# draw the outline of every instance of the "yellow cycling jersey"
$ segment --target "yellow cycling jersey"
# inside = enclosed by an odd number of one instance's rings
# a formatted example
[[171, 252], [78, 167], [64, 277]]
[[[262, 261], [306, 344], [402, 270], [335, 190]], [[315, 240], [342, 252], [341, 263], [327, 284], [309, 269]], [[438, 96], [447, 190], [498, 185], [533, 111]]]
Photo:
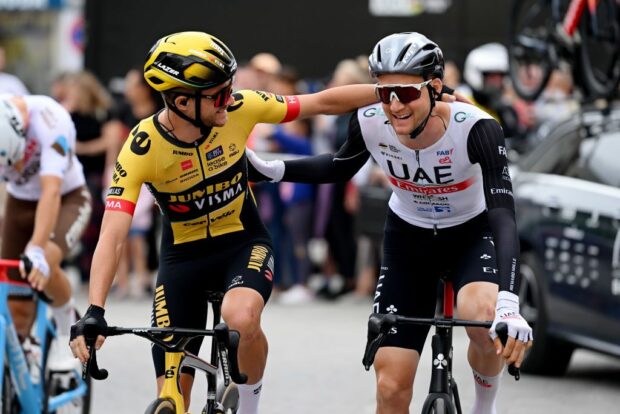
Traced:
[[178, 244], [227, 234], [244, 230], [249, 225], [243, 220], [258, 220], [258, 214], [247, 214], [247, 210], [256, 210], [255, 202], [248, 186], [245, 147], [249, 134], [257, 123], [278, 123], [293, 120], [298, 116], [300, 108], [297, 96], [280, 96], [260, 91], [242, 90], [233, 95], [235, 101], [228, 109], [228, 122], [222, 127], [213, 127], [210, 132], [193, 143], [184, 143], [174, 138], [157, 120], [157, 114], [140, 122], [131, 132], [118, 157], [106, 201], [106, 210], [123, 211], [132, 215], [143, 183], [147, 185], [172, 231], [174, 244]]

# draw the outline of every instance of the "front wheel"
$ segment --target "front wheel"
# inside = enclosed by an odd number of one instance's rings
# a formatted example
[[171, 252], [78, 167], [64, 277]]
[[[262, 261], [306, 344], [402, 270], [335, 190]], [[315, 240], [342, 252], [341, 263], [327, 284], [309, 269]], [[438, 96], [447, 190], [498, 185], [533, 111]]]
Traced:
[[174, 402], [170, 399], [158, 398], [149, 405], [146, 410], [144, 414], [176, 414], [176, 407]]
[[580, 51], [581, 75], [587, 91], [592, 98], [611, 98], [617, 91], [617, 87], [620, 80], [620, 25], [618, 21], [618, 11], [614, 0], [601, 0], [596, 3], [592, 12], [586, 7], [582, 16], [580, 25], [581, 43]]
[[508, 50], [509, 58], [509, 73], [515, 90], [520, 97], [529, 101], [535, 100], [539, 97], [546, 85], [555, 66], [550, 28], [551, 16], [550, 3], [542, 0], [514, 0], [509, 28]]
[[437, 393], [439, 394], [430, 394], [427, 398], [423, 406], [422, 410], [422, 414], [455, 414], [455, 409], [451, 402], [449, 394]]
[[236, 414], [238, 409], [239, 403], [239, 393], [237, 385], [234, 383], [230, 383], [228, 387], [226, 387], [221, 400], [221, 403], [224, 410], [224, 414]]
[[1, 393], [0, 408], [0, 414], [9, 414], [18, 413], [20, 410], [17, 395], [11, 381], [9, 367], [5, 365], [3, 372], [3, 380]]

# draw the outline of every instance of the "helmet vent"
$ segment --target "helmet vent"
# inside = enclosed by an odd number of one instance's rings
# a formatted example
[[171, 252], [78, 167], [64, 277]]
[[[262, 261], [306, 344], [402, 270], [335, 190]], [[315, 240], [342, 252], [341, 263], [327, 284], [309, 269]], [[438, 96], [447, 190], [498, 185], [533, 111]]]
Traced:
[[396, 58], [396, 62], [402, 61], [405, 55], [411, 46], [411, 43], [409, 43], [402, 49], [397, 59]]
[[379, 45], [377, 45], [376, 55], [378, 63], [382, 61], [381, 56], [381, 46]]
[[153, 76], [150, 76], [149, 79], [153, 84], [157, 84], [158, 85], [163, 83], [163, 81], [157, 77]]

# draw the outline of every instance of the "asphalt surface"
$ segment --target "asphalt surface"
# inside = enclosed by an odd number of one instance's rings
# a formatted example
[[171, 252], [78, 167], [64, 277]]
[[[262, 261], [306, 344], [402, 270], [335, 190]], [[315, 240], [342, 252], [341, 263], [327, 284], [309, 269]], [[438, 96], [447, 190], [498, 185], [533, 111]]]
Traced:
[[[263, 327], [269, 339], [270, 350], [261, 403], [261, 414], [307, 414], [321, 412], [352, 414], [374, 414], [374, 373], [364, 371], [361, 360], [365, 339], [365, 325], [372, 303], [320, 302], [296, 306], [283, 306], [274, 301], [268, 305], [263, 318]], [[506, 374], [503, 379], [497, 412], [508, 414], [546, 414], [550, 413], [581, 414], [597, 412], [608, 413], [620, 413], [620, 360], [585, 351], [576, 351], [567, 376], [560, 378], [549, 378], [524, 375], [518, 383]], [[108, 414], [141, 413], [155, 397], [155, 383], [148, 341], [134, 336], [111, 337], [98, 355], [101, 366], [109, 370], [111, 376], [105, 381], [97, 382], [93, 389], [92, 414]], [[139, 327], [149, 325], [150, 302], [146, 300], [127, 299], [119, 300], [110, 299], [107, 305], [106, 317], [110, 325]], [[473, 403], [473, 381], [465, 356], [467, 340], [463, 329], [456, 329], [454, 342], [455, 354], [455, 377], [459, 386], [464, 414], [468, 413]], [[419, 412], [428, 388], [430, 373], [430, 350], [426, 347], [416, 381], [411, 413]], [[204, 380], [198, 377], [192, 396], [191, 413], [199, 413], [204, 402]], [[80, 292], [77, 299], [82, 311], [86, 306], [85, 292]]]

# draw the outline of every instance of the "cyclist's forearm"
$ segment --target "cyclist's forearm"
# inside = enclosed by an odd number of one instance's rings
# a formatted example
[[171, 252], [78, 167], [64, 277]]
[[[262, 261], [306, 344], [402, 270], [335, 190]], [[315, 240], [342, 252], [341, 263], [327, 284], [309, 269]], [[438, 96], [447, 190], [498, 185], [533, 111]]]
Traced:
[[331, 88], [314, 94], [304, 95], [299, 95], [301, 106], [300, 118], [322, 114], [343, 114], [351, 111], [357, 108], [369, 105], [377, 101], [373, 85], [360, 84], [358, 85], [350, 85]]
[[497, 266], [500, 279], [499, 290], [518, 294], [518, 291], [520, 282], [519, 255], [520, 248], [515, 218], [512, 210], [505, 208], [493, 208], [488, 210], [489, 223], [494, 240], [495, 245]]
[[132, 216], [125, 213], [112, 213], [106, 212], [103, 219], [100, 237], [95, 250], [92, 262], [91, 269], [89, 287], [89, 303], [97, 306], [104, 307], [111, 286], [122, 254], [124, 245], [131, 222]]
[[43, 188], [42, 193], [37, 205], [35, 217], [34, 229], [29, 244], [44, 248], [49, 240], [55, 226], [61, 202], [60, 188]]

